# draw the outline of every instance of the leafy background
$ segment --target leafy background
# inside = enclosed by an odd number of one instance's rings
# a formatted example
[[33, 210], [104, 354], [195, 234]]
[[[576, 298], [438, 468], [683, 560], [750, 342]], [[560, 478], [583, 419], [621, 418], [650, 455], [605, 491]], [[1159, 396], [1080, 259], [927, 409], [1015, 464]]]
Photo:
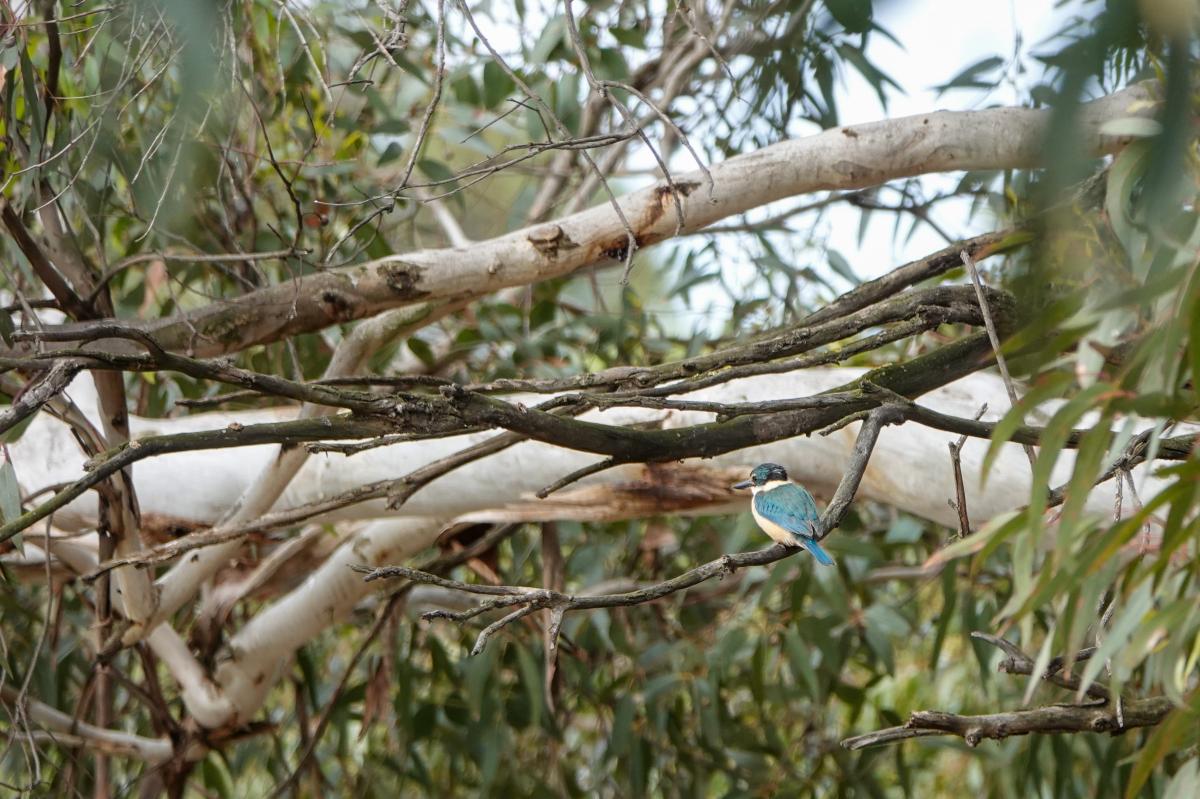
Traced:
[[[1192, 796], [1199, 783], [1196, 457], [1162, 471], [1170, 485], [1114, 521], [1083, 513], [1085, 490], [1117, 459], [1135, 429], [1129, 422], [1115, 441], [1100, 431], [1084, 437], [1067, 501], [1048, 524], [1040, 491], [1025, 510], [987, 526], [968, 554], [929, 579], [896, 579], [887, 569], [920, 566], [956, 533], [885, 507], [858, 506], [831, 544], [840, 567], [822, 572], [791, 559], [646, 606], [569, 615], [556, 676], [547, 678], [539, 627], [517, 627], [477, 657], [467, 657], [476, 631], [399, 615], [339, 688], [375, 608], [307, 645], [267, 705], [267, 731], [208, 754], [190, 782], [195, 795], [266, 796], [294, 767], [311, 719], [330, 707], [330, 724], [296, 790], [314, 796], [328, 784], [349, 795], [708, 796], [823, 795]], [[470, 31], [458, 3], [444, 4], [445, 74], [430, 138], [412, 149], [437, 85], [439, 3], [163, 2], [4, 5], [0, 12], [0, 115], [5, 201], [25, 214], [56, 199], [82, 252], [109, 280], [117, 316], [154, 318], [332, 266], [446, 243], [428, 198], [438, 196], [472, 239], [524, 225], [554, 153], [531, 154], [553, 128]], [[1195, 413], [1200, 346], [1193, 19], [1164, 19], [1179, 3], [1068, 2], [1065, 30], [1036, 56], [985, 57], [942, 84], [946, 92], [1002, 86], [1015, 67], [1041, 76], [1022, 101], [1056, 110], [1046, 141], [1047, 172], [968, 173], [944, 193], [917, 179], [822, 202], [777, 222], [753, 213], [741, 233], [687, 238], [639, 255], [630, 286], [595, 272], [494, 296], [374, 357], [376, 370], [409, 370], [467, 380], [556, 375], [677, 359], [801, 317], [859, 281], [861, 269], [814, 234], [833, 207], [856, 209], [861, 233], [872, 216], [894, 216], [897, 240], [949, 218], [997, 228], [1032, 218], [1038, 243], [1007, 257], [992, 277], [1036, 312], [1009, 344], [1015, 370], [1032, 388], [994, 438], [1011, 436], [1023, 409], [1049, 397], [1069, 399], [1045, 424], [1033, 484], [1044, 487], [1069, 429], [1136, 419], [1157, 426], [1149, 447]], [[904, 87], [873, 64], [869, 42], [887, 35], [870, 0], [727, 3], [720, 61], [706, 54], [672, 111], [703, 162], [719, 161], [809, 129], [839, 125], [839, 83], [853, 72], [884, 99]], [[913, 708], [979, 713], [1021, 705], [1026, 681], [996, 673], [998, 653], [967, 634], [1002, 627], [1032, 653], [1075, 652], [1106, 595], [1118, 607], [1091, 673], [1135, 695], [1168, 694], [1187, 707], [1155, 731], [1015, 738], [970, 749], [956, 739], [931, 739], [851, 753], [838, 744], [848, 733], [901, 723]], [[760, 541], [748, 517], [659, 518], [610, 524], [558, 523], [568, 590], [661, 579]], [[7, 578], [3, 586], [2, 678], [67, 711], [81, 701], [95, 668], [82, 637], [93, 618], [86, 587], [71, 581], [51, 587]], [[472, 5], [472, 12], [502, 57], [571, 131], [581, 131], [588, 92], [557, 5], [520, 2]], [[592, 2], [575, 8], [595, 76], [634, 83], [691, 33], [684, 3]], [[1160, 121], [1110, 163], [1086, 159], [1075, 144], [1078, 101], [1143, 78], [1157, 83], [1166, 99]], [[28, 754], [10, 740], [0, 765], [5, 783], [48, 794], [88, 792], [90, 766], [77, 748], [46, 748], [35, 775]], [[299, 379], [319, 377], [343, 331], [333, 328], [237, 354], [244, 367]], [[174, 401], [218, 392], [178, 374], [127, 374], [132, 410], [147, 417], [184, 413]], [[537, 526], [525, 525], [498, 547], [491, 566], [505, 584], [539, 585], [544, 573]], [[127, 729], [162, 735], [170, 726], [146, 713], [133, 688], [155, 679], [131, 653], [121, 654], [118, 710]], [[38, 298], [38, 281], [11, 240], [2, 241], [4, 288]], [[951, 327], [853, 359], [862, 365], [904, 360], [958, 332]], [[635, 143], [612, 182], [617, 192], [654, 177], [655, 161]], [[603, 187], [585, 184], [555, 198], [545, 217], [604, 200]], [[1153, 515], [1163, 544], [1143, 558], [1126, 556]], [[117, 762], [121, 794], [144, 778], [138, 763]], [[696, 163], [675, 136], [668, 163], [679, 173]], [[1064, 191], [1094, 174], [1092, 196], [1061, 204]], [[275, 253], [229, 261], [196, 260], [196, 253]], [[54, 29], [37, 21], [47, 7], [65, 20]], [[1103, 356], [1120, 346], [1126, 356], [1114, 367]], [[1037, 702], [1070, 699], [1041, 687]]]

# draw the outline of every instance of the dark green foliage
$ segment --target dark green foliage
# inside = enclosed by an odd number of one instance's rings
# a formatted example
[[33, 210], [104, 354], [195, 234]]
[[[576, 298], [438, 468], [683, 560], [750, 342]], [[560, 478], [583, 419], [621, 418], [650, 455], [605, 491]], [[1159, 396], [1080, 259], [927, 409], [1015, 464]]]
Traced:
[[[1143, 22], [1135, 0], [1078, 3], [1066, 31], [1037, 52], [1045, 73], [1027, 103], [1056, 109], [1044, 146], [1048, 172], [967, 173], [943, 196], [912, 179], [842, 197], [861, 211], [861, 239], [873, 214], [894, 214], [898, 242], [929, 221], [943, 200], [971, 198], [975, 223], [1028, 226], [994, 280], [1015, 295], [1020, 325], [1004, 346], [1014, 373], [1030, 385], [1024, 400], [997, 425], [986, 466], [1036, 405], [1061, 400], [1042, 422], [1028, 503], [968, 538], [892, 509], [862, 505], [828, 542], [836, 570], [793, 558], [638, 607], [568, 615], [552, 684], [547, 682], [541, 615], [509, 627], [476, 658], [468, 655], [479, 629], [399, 615], [337, 690], [371, 617], [365, 612], [304, 646], [267, 702], [260, 729], [219, 734], [188, 778], [192, 790], [215, 796], [265, 796], [291, 773], [323, 712], [329, 726], [298, 778], [298, 795], [607, 797], [924, 796], [1185, 797], [1196, 783], [1200, 724], [1198, 458], [1154, 468], [1163, 485], [1151, 496], [1127, 497], [1119, 519], [1088, 511], [1085, 496], [1141, 431], [1151, 452], [1182, 422], [1196, 421], [1200, 375], [1200, 290], [1194, 37]], [[408, 3], [404, 24], [361, 2], [274, 3], [57, 3], [63, 61], [56, 70], [50, 31], [33, 14], [16, 29], [0, 10], [0, 151], [4, 201], [30, 223], [52, 197], [93, 274], [108, 276], [115, 316], [152, 319], [330, 268], [447, 243], [425, 198], [441, 196], [469, 238], [482, 239], [523, 226], [556, 153], [524, 157], [560, 134], [447, 3], [446, 72], [433, 132], [416, 152], [412, 146], [435, 87], [437, 3]], [[431, 373], [463, 382], [575, 375], [614, 366], [650, 366], [702, 354], [805, 316], [868, 274], [820, 238], [826, 204], [729, 238], [685, 239], [638, 255], [630, 286], [598, 271], [482, 298], [453, 319], [372, 353], [371, 371]], [[689, 110], [672, 116], [708, 162], [738, 155], [809, 129], [837, 127], [839, 82], [857, 72], [885, 104], [899, 84], [871, 60], [870, 40], [887, 36], [871, 0], [731, 4], [727, 48], [680, 90]], [[1137, 696], [1169, 695], [1181, 706], [1157, 728], [1111, 735], [1020, 736], [970, 749], [958, 738], [928, 738], [851, 753], [839, 745], [847, 735], [904, 723], [914, 709], [977, 713], [1073, 700], [1070, 693], [997, 672], [999, 653], [969, 633], [999, 630], [1042, 662], [1090, 643], [1097, 607], [1115, 596], [1117, 605], [1098, 654], [1073, 672]], [[48, 587], [0, 573], [0, 680], [68, 713], [87, 698], [95, 681], [93, 589], [75, 579]], [[568, 591], [664, 579], [760, 540], [749, 518], [725, 516], [559, 525]], [[473, 14], [517, 35], [495, 46], [571, 134], [586, 135], [588, 90], [558, 5], [472, 3]], [[597, 79], [632, 82], [665, 47], [693, 41], [686, 4], [575, 3], [581, 39]], [[1117, 88], [1139, 77], [1158, 81], [1164, 101], [1157, 123], [1112, 131], [1133, 140], [1108, 163], [1078, 148], [1078, 105], [1094, 87]], [[151, 737], [174, 736], [184, 712], [162, 667], [136, 650], [115, 654], [114, 728]], [[320, 376], [346, 327], [239, 351], [236, 365], [299, 380]], [[151, 418], [183, 413], [175, 403], [228, 390], [169, 372], [126, 374], [131, 410]], [[32, 793], [90, 792], [93, 760], [75, 746], [44, 745]], [[530, 524], [500, 546], [493, 567], [503, 584], [542, 585], [538, 529]], [[928, 81], [951, 98], [1001, 84], [1011, 63], [993, 55]], [[903, 365], [964, 330], [947, 324], [929, 334], [847, 360], [849, 366]], [[22, 251], [5, 236], [0, 289], [36, 296], [38, 281]], [[16, 744], [0, 755], [4, 790], [29, 787], [35, 770]], [[136, 761], [113, 759], [114, 793], [134, 792], [154, 775]], [[19, 512], [12, 467], [0, 462], [0, 517]], [[1162, 531], [1156, 550], [1136, 553], [1148, 518]], [[581, 208], [607, 198], [580, 170]], [[1079, 427], [1074, 468], [1054, 472]], [[574, 201], [575, 183], [539, 221]], [[672, 169], [692, 169], [690, 157], [677, 147]], [[166, 719], [144, 697], [162, 689]], [[610, 181], [617, 194], [635, 185], [625, 175]], [[1047, 490], [1059, 488], [1066, 501], [1051, 510]], [[941, 570], [915, 574], [937, 552]], [[7, 310], [0, 318], [5, 343], [13, 333]], [[4, 702], [3, 733], [16, 728]], [[612, 90], [643, 115], [629, 91]]]

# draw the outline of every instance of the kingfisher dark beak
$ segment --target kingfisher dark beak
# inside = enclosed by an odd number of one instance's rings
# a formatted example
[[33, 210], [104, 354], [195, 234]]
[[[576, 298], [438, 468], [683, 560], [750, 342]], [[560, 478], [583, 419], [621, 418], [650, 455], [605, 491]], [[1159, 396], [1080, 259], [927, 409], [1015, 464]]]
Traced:
[[735, 490], [742, 489], [750, 488], [751, 484], [750, 480], [745, 480], [731, 486], [730, 488]]

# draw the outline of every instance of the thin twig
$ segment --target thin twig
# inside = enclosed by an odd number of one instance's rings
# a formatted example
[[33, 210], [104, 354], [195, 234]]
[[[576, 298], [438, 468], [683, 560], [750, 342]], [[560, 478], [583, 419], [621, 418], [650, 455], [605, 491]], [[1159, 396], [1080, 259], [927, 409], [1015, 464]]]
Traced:
[[431, 462], [388, 484], [386, 490], [389, 511], [399, 508], [414, 494], [426, 485], [458, 468], [481, 458], [499, 453], [520, 442], [528, 440], [526, 436], [509, 432], [505, 432]]
[[[981, 313], [1007, 393], [1013, 408], [1017, 407], [1019, 400], [1014, 384], [1007, 367], [1006, 360], [1002, 352], [999, 338], [985, 294], [984, 287], [974, 260], [966, 249], [960, 251], [960, 256], [970, 275], [975, 288]], [[1024, 444], [1023, 446], [1032, 471], [1036, 458], [1032, 445]]]
[[[672, 196], [676, 217], [675, 236], [684, 228], [685, 215], [682, 195], [672, 176], [666, 161], [650, 141], [625, 104], [611, 93], [610, 86], [622, 88], [640, 96], [637, 90], [616, 82], [599, 81], [592, 71], [585, 47], [579, 33], [572, 6], [572, 0], [564, 0], [565, 19], [570, 40], [590, 89], [598, 94], [616, 109], [625, 122], [626, 129], [636, 134], [644, 143], [663, 175]], [[633, 262], [633, 253], [638, 245], [636, 238], [630, 229], [624, 270], [621, 279], [622, 285], [627, 285]], [[680, 130], [680, 136], [697, 160], [708, 181], [711, 196], [713, 182], [707, 168], [699, 159]], [[646, 98], [641, 96], [642, 100], [667, 123], [669, 129], [679, 130], [671, 120]]]
[[[559, 609], [553, 609], [548, 615], [543, 628], [543, 663], [544, 667], [543, 692], [547, 706], [553, 715], [557, 704], [558, 669], [558, 643], [565, 612]], [[542, 585], [548, 590], [560, 592], [565, 589], [566, 567], [556, 522], [546, 522], [541, 525], [541, 545]]]
[[[363, 657], [380, 634], [396, 611], [405, 601], [414, 584], [410, 582], [402, 586], [390, 595], [387, 602], [377, 615], [374, 624], [360, 642], [330, 698], [326, 700], [320, 717], [296, 764], [287, 777], [275, 787], [271, 794], [273, 798], [282, 795], [293, 786], [311, 758], [339, 704], [337, 699], [343, 694]], [[453, 568], [492, 549], [515, 532], [521, 525], [501, 525], [493, 528], [471, 545], [461, 551], [438, 557], [424, 566], [425, 570], [443, 572]]]
[[581, 479], [611, 468], [618, 465], [618, 459], [610, 457], [585, 466], [570, 473], [539, 490], [535, 494], [539, 499], [543, 499], [569, 485]]
[[[482, 32], [464, 0], [458, 0], [459, 7], [475, 35], [488, 51], [493, 60], [537, 107], [545, 115], [554, 122], [556, 130], [562, 139], [570, 138], [570, 132], [541, 96], [533, 91], [522, 77], [509, 66]], [[624, 260], [627, 274], [632, 262], [634, 254], [639, 245], [636, 235], [607, 179], [587, 150], [583, 148], [581, 155], [598, 178], [608, 197], [610, 206], [620, 221], [626, 233], [626, 244], [623, 253], [617, 252], [612, 254], [623, 256], [613, 260]]]
[[445, 0], [437, 0], [437, 13], [434, 76], [434, 84], [431, 98], [425, 109], [400, 180], [395, 189], [390, 193], [389, 204], [380, 208], [363, 220], [352, 226], [329, 250], [323, 260], [328, 265], [344, 242], [351, 238], [364, 226], [380, 213], [389, 211], [404, 190], [409, 188], [409, 182], [432, 125], [432, 119], [441, 101], [445, 72], [446, 51], [445, 46]]
[[[843, 747], [854, 750], [927, 735], [958, 735], [972, 748], [985, 739], [999, 739], [1032, 733], [1103, 732], [1118, 734], [1130, 728], [1152, 726], [1161, 722], [1176, 706], [1168, 697], [1155, 697], [1126, 702], [1118, 695], [1115, 702], [1107, 687], [1093, 684], [1086, 691], [1094, 700], [1083, 704], [1062, 704], [976, 716], [964, 716], [936, 711], [917, 711], [912, 713], [906, 724], [848, 738], [840, 742]], [[1002, 672], [1031, 676], [1036, 662], [1013, 644], [999, 637], [972, 631], [972, 637], [998, 647], [1007, 656], [998, 666]], [[1070, 690], [1078, 690], [1079, 678], [1063, 674], [1064, 657], [1051, 660], [1040, 679]], [[1089, 648], [1076, 653], [1076, 662], [1092, 657], [1097, 649]]]
[[[961, 464], [961, 451], [969, 435], [965, 433], [957, 441], [948, 443], [954, 475], [956, 494], [956, 502], [951, 503], [958, 515], [960, 528], [960, 539], [970, 535], [971, 527], [967, 507], [965, 488]], [[984, 403], [974, 418], [975, 422], [979, 420], [986, 411], [988, 406]]]
[[[630, 592], [603, 595], [573, 595], [545, 588], [465, 583], [403, 566], [389, 566], [372, 569], [355, 567], [367, 581], [400, 577], [413, 581], [496, 598], [463, 612], [435, 611], [426, 614], [426, 618], [441, 618], [461, 622], [477, 616], [486, 611], [521, 604], [525, 605], [488, 626], [478, 638], [472, 655], [482, 650], [488, 639], [505, 626], [541, 609], [548, 609], [553, 613], [637, 605], [658, 600], [716, 577], [723, 577], [748, 566], [769, 564], [793, 555], [802, 549], [778, 544], [766, 549], [723, 556], [668, 580]], [[903, 410], [897, 406], [887, 405], [873, 410], [860, 430], [845, 473], [832, 499], [822, 515], [817, 540], [824, 539], [839, 524], [855, 495], [880, 432], [884, 426], [903, 420]]]

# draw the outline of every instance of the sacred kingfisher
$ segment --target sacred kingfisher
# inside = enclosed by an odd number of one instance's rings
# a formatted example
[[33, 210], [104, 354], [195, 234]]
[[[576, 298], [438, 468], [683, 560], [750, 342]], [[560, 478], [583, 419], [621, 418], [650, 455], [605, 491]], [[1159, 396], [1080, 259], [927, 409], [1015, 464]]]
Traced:
[[786, 546], [803, 547], [822, 565], [833, 565], [833, 560], [821, 547], [815, 537], [819, 531], [820, 516], [812, 496], [806, 489], [790, 481], [785, 469], [777, 464], [765, 463], [753, 468], [749, 479], [733, 485], [733, 489], [752, 488], [752, 514], [759, 526], [773, 540]]

